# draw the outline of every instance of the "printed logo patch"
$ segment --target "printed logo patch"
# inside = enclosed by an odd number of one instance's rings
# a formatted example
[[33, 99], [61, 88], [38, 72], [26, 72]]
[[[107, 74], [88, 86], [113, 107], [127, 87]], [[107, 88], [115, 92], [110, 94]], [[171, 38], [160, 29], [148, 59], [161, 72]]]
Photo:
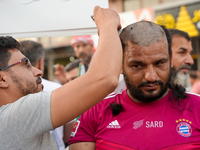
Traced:
[[133, 124], [133, 129], [136, 129], [142, 126], [143, 124], [144, 119], [143, 119], [139, 121], [135, 121]]
[[121, 127], [116, 119], [115, 121], [113, 121], [110, 123], [109, 124], [107, 127], [108, 128], [121, 128]]
[[176, 130], [180, 135], [184, 137], [188, 137], [191, 136], [192, 132], [192, 128], [190, 124], [186, 122], [181, 122], [177, 125]]
[[78, 128], [80, 124], [80, 122], [81, 121], [77, 120], [72, 130], [71, 135], [73, 137], [75, 137], [75, 135], [77, 132]]

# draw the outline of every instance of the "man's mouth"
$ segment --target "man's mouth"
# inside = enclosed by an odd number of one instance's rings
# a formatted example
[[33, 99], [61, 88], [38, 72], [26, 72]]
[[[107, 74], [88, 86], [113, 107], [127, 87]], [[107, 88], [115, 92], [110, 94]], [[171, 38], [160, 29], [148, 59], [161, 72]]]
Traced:
[[181, 71], [184, 73], [188, 73], [190, 69], [186, 68], [181, 68]]
[[38, 79], [37, 84], [41, 84], [42, 82], [42, 80], [40, 79]]
[[180, 70], [183, 72], [189, 72], [189, 71], [191, 68], [191, 66], [187, 65], [182, 65], [184, 66], [180, 67]]
[[159, 84], [148, 84], [141, 86], [146, 90], [154, 90], [158, 88]]

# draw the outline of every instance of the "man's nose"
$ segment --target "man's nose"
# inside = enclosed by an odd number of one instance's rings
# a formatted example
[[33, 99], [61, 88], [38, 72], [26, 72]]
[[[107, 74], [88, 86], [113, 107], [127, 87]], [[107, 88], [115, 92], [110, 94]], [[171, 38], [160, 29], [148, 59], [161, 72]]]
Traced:
[[193, 65], [194, 63], [194, 61], [191, 55], [192, 54], [188, 54], [186, 59], [185, 62], [186, 64]]
[[32, 66], [32, 71], [35, 77], [36, 76], [43, 76], [43, 72], [40, 70]]
[[152, 82], [156, 81], [157, 77], [158, 77], [157, 74], [156, 70], [155, 69], [152, 65], [151, 65], [147, 67], [145, 74], [145, 80]]
[[82, 46], [79, 47], [79, 52], [83, 52], [84, 51], [84, 47]]

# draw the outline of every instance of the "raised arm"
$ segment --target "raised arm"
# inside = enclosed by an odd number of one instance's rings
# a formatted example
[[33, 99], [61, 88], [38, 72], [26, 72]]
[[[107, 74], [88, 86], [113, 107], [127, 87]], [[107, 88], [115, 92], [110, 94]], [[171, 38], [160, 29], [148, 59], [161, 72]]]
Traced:
[[74, 143], [69, 146], [69, 150], [95, 150], [95, 143], [93, 142], [76, 142], [78, 143]]
[[114, 91], [117, 86], [121, 67], [122, 63], [122, 48], [118, 33], [118, 29], [121, 28], [119, 15], [113, 10], [100, 8], [98, 5], [94, 9], [94, 18], [98, 29], [99, 39], [98, 45], [95, 54], [88, 70], [85, 74], [78, 78], [68, 83], [52, 92], [51, 101], [51, 116], [53, 127], [55, 128], [66, 123], [67, 122], [77, 117], [90, 108], [99, 102], [110, 93]]

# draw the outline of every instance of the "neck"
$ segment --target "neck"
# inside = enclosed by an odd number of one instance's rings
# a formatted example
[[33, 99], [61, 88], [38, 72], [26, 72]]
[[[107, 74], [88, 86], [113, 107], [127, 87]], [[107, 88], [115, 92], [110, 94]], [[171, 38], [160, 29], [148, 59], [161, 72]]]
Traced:
[[0, 107], [7, 104], [12, 103], [13, 103], [17, 100], [22, 97], [22, 95], [16, 94], [10, 94], [10, 92], [5, 92], [7, 91], [3, 92], [3, 89], [1, 93], [0, 92], [1, 98], [0, 103]]

